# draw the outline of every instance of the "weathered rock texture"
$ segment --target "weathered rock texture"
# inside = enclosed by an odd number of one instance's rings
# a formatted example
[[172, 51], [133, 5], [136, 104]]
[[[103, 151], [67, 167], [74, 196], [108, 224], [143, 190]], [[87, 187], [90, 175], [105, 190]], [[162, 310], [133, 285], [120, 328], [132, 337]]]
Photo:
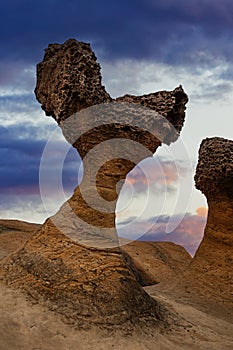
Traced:
[[[32, 237], [20, 251], [8, 258], [3, 267], [8, 283], [20, 286], [38, 300], [46, 300], [49, 306], [79, 324], [101, 324], [106, 326], [127, 323], [151, 325], [158, 322], [162, 317], [158, 303], [147, 295], [138, 282], [125, 257], [119, 248], [108, 248], [111, 241], [117, 247], [117, 234], [115, 228], [115, 204], [113, 200], [117, 198], [117, 185], [139, 161], [154, 152], [162, 142], [169, 143], [177, 139], [184, 120], [185, 105], [188, 99], [181, 87], [169, 92], [164, 92], [138, 97], [131, 97], [135, 102], [129, 103], [128, 96], [114, 102], [101, 84], [100, 68], [88, 44], [80, 43], [72, 39], [61, 45], [49, 45], [43, 61], [38, 65], [36, 95], [47, 115], [51, 115], [60, 125], [66, 139], [74, 145], [83, 159], [85, 174], [81, 186], [76, 189], [72, 198], [65, 204], [55, 216], [47, 220], [37, 234]], [[146, 152], [140, 152], [135, 148], [126, 147], [129, 158], [113, 156], [110, 160], [101, 163], [95, 178], [93, 178], [92, 169], [96, 161], [107, 153], [114, 155], [116, 144], [110, 144], [97, 155], [86, 161], [86, 157], [98, 144], [117, 138], [123, 139], [117, 146], [124, 146], [124, 140], [136, 141], [130, 144], [143, 145]], [[102, 122], [98, 126], [86, 131], [85, 126], [103, 118], [103, 110], [107, 111], [106, 115], [111, 114], [109, 123]], [[97, 209], [99, 200], [96, 194], [96, 188], [101, 198], [105, 199], [103, 206]], [[79, 111], [67, 127], [67, 121], [72, 114]], [[126, 123], [122, 123], [121, 115], [126, 115]], [[93, 247], [96, 240], [101, 243], [98, 248]], [[174, 122], [175, 132], [168, 120]], [[134, 124], [135, 118], [138, 118], [139, 126]], [[157, 113], [157, 109], [163, 114], [163, 118]], [[148, 108], [144, 108], [145, 103]]]
[[178, 132], [180, 132], [183, 126], [184, 121], [185, 117], [185, 104], [187, 103], [188, 99], [181, 86], [180, 86], [175, 89], [169, 93], [166, 91], [161, 91], [154, 93], [147, 94], [142, 96], [135, 96], [127, 94], [123, 96], [116, 99], [117, 102], [126, 102], [139, 104], [150, 109], [154, 110], [164, 117], [175, 127]]
[[195, 180], [196, 186], [207, 198], [209, 204], [212, 201], [219, 201], [219, 199], [230, 201], [232, 201], [233, 195], [233, 141], [218, 137], [208, 138], [202, 141], [199, 152], [199, 160], [198, 165], [196, 171]]
[[30, 235], [33, 231], [34, 232], [42, 226], [39, 224], [32, 223], [19, 220], [6, 220], [0, 219], [0, 235], [7, 234], [12, 234], [21, 232], [26, 233], [27, 231]]
[[43, 61], [37, 65], [37, 85], [35, 91], [36, 96], [46, 114], [55, 118], [58, 123], [80, 110], [87, 107], [112, 100], [101, 83], [100, 65], [97, 62], [96, 57], [89, 44], [70, 39], [66, 41], [63, 45], [57, 44], [50, 44], [46, 50]]
[[[51, 45], [46, 49], [44, 60], [37, 67], [37, 85], [35, 91], [38, 100], [41, 104], [47, 115], [51, 115], [61, 126], [64, 136], [78, 151], [83, 160], [86, 182], [82, 180], [82, 185], [76, 189], [74, 197], [69, 201], [69, 205], [78, 217], [92, 225], [103, 228], [112, 228], [104, 239], [117, 240], [117, 235], [115, 230], [115, 206], [119, 191], [127, 174], [141, 160], [155, 152], [162, 142], [169, 144], [177, 139], [184, 121], [185, 113], [185, 105], [188, 99], [181, 86], [170, 92], [165, 91], [137, 97], [127, 95], [119, 98], [114, 102], [101, 84], [100, 67], [93, 52], [88, 44], [78, 42], [71, 38], [62, 45], [57, 44]], [[125, 142], [125, 153], [123, 149], [124, 143], [120, 142], [108, 145], [97, 154], [90, 155], [92, 150], [99, 145], [110, 140], [119, 139], [134, 141], [130, 146]], [[107, 162], [106, 154], [110, 155], [119, 149], [123, 155], [127, 154], [128, 160], [115, 156]], [[96, 163], [102, 164], [97, 173], [93, 175], [93, 168]], [[98, 204], [99, 200], [96, 194], [96, 190], [101, 197], [105, 199], [105, 203]], [[88, 230], [84, 227], [82, 236], [77, 239], [84, 239]], [[148, 153], [142, 152], [136, 145], [144, 146]], [[59, 224], [64, 232], [66, 226], [60, 220]], [[63, 209], [66, 216], [69, 210], [66, 205]], [[76, 223], [80, 231], [80, 224]], [[96, 127], [94, 121], [98, 121]], [[82, 197], [85, 192], [85, 199]]]

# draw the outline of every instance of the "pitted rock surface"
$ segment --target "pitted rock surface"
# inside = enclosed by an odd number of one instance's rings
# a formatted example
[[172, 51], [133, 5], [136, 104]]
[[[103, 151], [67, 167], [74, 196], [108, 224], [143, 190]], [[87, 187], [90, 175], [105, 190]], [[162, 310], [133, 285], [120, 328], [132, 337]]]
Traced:
[[161, 115], [165, 117], [175, 128], [179, 133], [183, 127], [185, 116], [185, 111], [186, 107], [185, 106], [188, 101], [188, 97], [184, 92], [182, 86], [180, 86], [171, 91], [161, 91], [140, 96], [128, 95], [123, 96], [116, 99], [117, 102], [127, 102], [139, 104], [145, 107], [147, 107], [157, 112]]
[[202, 193], [206, 195], [208, 201], [220, 198], [221, 197], [229, 197], [229, 199], [233, 199], [233, 141], [218, 137], [208, 138], [202, 141], [199, 153], [199, 160], [195, 177], [196, 187], [203, 192]]
[[63, 44], [50, 44], [46, 50], [43, 61], [37, 65], [37, 85], [35, 91], [37, 99], [41, 103], [46, 115], [54, 117], [58, 123], [69, 117], [74, 113], [84, 108], [101, 103], [111, 101], [111, 98], [101, 83], [100, 65], [97, 62], [96, 57], [89, 44], [83, 42], [79, 42], [74, 39], [69, 39]]
[[[115, 228], [115, 211], [116, 201], [120, 189], [126, 176], [133, 167], [142, 160], [152, 155], [162, 143], [170, 144], [176, 140], [183, 125], [186, 105], [188, 98], [181, 86], [172, 91], [165, 91], [137, 97], [127, 95], [114, 100], [109, 95], [101, 84], [100, 66], [96, 61], [96, 57], [88, 44], [78, 42], [72, 38], [61, 45], [57, 44], [50, 45], [45, 51], [44, 59], [37, 67], [37, 85], [35, 91], [38, 100], [47, 114], [52, 116], [58, 122], [67, 141], [77, 149], [83, 161], [85, 171], [84, 179], [89, 176], [88, 181], [82, 181], [82, 192], [78, 187], [69, 203], [76, 215], [103, 228]], [[99, 154], [95, 154], [86, 160], [86, 155], [97, 146], [116, 139], [121, 139], [125, 142], [115, 142], [111, 146], [107, 145]], [[97, 204], [98, 199], [96, 188], [99, 195], [106, 200], [99, 211], [93, 210], [92, 206], [84, 202]], [[114, 157], [110, 160], [106, 159], [106, 154], [111, 155], [117, 150], [123, 149], [125, 144], [125, 151], [122, 156]], [[97, 174], [92, 175], [95, 163], [101, 164]], [[117, 236], [115, 232], [106, 234], [112, 239]], [[138, 148], [138, 145], [143, 145], [147, 153]], [[126, 143], [127, 139], [133, 141], [130, 145]], [[86, 200], [81, 196], [86, 193]], [[66, 83], [66, 90], [62, 87]], [[68, 214], [65, 207], [64, 213]]]

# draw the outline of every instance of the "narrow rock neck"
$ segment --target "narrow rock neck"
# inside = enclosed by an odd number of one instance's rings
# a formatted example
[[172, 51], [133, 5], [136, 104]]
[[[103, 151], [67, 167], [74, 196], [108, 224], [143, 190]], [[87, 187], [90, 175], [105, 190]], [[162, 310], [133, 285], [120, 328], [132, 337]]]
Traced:
[[207, 223], [206, 236], [212, 239], [214, 239], [229, 245], [233, 245], [233, 200], [231, 200], [226, 196], [222, 196], [208, 201], [209, 210]]

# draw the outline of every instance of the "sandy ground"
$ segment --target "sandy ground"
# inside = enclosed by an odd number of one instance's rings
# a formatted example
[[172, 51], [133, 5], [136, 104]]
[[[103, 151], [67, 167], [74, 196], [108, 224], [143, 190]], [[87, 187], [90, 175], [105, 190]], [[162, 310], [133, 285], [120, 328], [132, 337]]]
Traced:
[[[0, 350], [81, 350], [92, 349], [103, 350], [116, 349], [123, 350], [133, 349], [138, 350], [149, 349], [157, 350], [184, 349], [233, 350], [233, 327], [231, 323], [215, 317], [208, 315], [192, 306], [179, 303], [162, 295], [156, 296], [156, 299], [168, 306], [170, 310], [174, 310], [171, 314], [170, 326], [167, 329], [157, 330], [148, 334], [133, 334], [127, 335], [120, 332], [112, 332], [96, 329], [84, 331], [77, 330], [71, 325], [65, 324], [60, 317], [43, 306], [38, 304], [32, 304], [23, 293], [17, 290], [13, 290], [0, 282], [0, 310], [1, 314], [0, 323]], [[174, 316], [177, 311], [179, 316]]]
[[[177, 285], [169, 283], [169, 288], [163, 283], [145, 287], [146, 291], [168, 309], [168, 327], [149, 331], [145, 333], [138, 331], [133, 334], [128, 334], [124, 332], [95, 329], [87, 330], [78, 330], [63, 321], [60, 315], [48, 310], [46, 306], [34, 302], [19, 290], [8, 287], [0, 280], [0, 350], [84, 350], [88, 349], [99, 350], [107, 350], [111, 349], [120, 350], [142, 350], [146, 349], [155, 350], [195, 350], [233, 350], [233, 316], [230, 309], [224, 310], [220, 304], [213, 308], [211, 303], [207, 302], [203, 305], [192, 297], [191, 293], [186, 295], [178, 293]], [[19, 228], [19, 223], [14, 221], [7, 221], [1, 220], [0, 225], [0, 260], [22, 245], [34, 229], [32, 224], [23, 223], [23, 236]]]

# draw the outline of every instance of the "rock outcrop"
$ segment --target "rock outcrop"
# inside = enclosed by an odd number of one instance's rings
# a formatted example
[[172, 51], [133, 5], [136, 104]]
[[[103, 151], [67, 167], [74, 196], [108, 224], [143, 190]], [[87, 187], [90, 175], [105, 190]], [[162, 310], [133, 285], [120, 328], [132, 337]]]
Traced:
[[[233, 141], [218, 137], [208, 138], [202, 141], [199, 152], [199, 159], [195, 177], [196, 188], [200, 190], [207, 198], [209, 205], [212, 202], [220, 201], [224, 201], [231, 202], [233, 197]], [[228, 228], [228, 220], [224, 221], [224, 225]], [[232, 241], [232, 237], [229, 237], [230, 241]], [[220, 237], [224, 240], [227, 238]]]
[[170, 92], [164, 92], [137, 97], [122, 97], [114, 102], [101, 84], [100, 66], [96, 63], [96, 58], [89, 45], [72, 39], [62, 44], [49, 45], [46, 50], [44, 60], [38, 65], [36, 95], [47, 115], [51, 115], [59, 124], [65, 137], [78, 151], [83, 160], [84, 168], [84, 177], [82, 183], [75, 191], [71, 199], [62, 206], [58, 213], [46, 221], [36, 235], [31, 238], [22, 249], [7, 259], [2, 269], [8, 282], [24, 289], [36, 299], [46, 301], [49, 307], [66, 316], [70, 322], [74, 322], [80, 326], [96, 324], [104, 326], [133, 324], [150, 326], [157, 324], [163, 318], [159, 304], [147, 294], [139, 284], [134, 273], [118, 245], [118, 239], [115, 227], [115, 206], [118, 193], [127, 174], [139, 161], [151, 155], [164, 142], [168, 144], [176, 140], [183, 124], [185, 113], [185, 106], [188, 99], [181, 86]]
[[156, 111], [161, 115], [165, 117], [175, 128], [179, 133], [183, 127], [185, 116], [185, 109], [184, 107], [188, 100], [187, 96], [184, 92], [181, 86], [180, 86], [175, 89], [169, 93], [166, 91], [161, 91], [154, 93], [147, 94], [142, 96], [136, 96], [127, 94], [123, 96], [116, 99], [117, 102], [126, 102], [138, 104]]

